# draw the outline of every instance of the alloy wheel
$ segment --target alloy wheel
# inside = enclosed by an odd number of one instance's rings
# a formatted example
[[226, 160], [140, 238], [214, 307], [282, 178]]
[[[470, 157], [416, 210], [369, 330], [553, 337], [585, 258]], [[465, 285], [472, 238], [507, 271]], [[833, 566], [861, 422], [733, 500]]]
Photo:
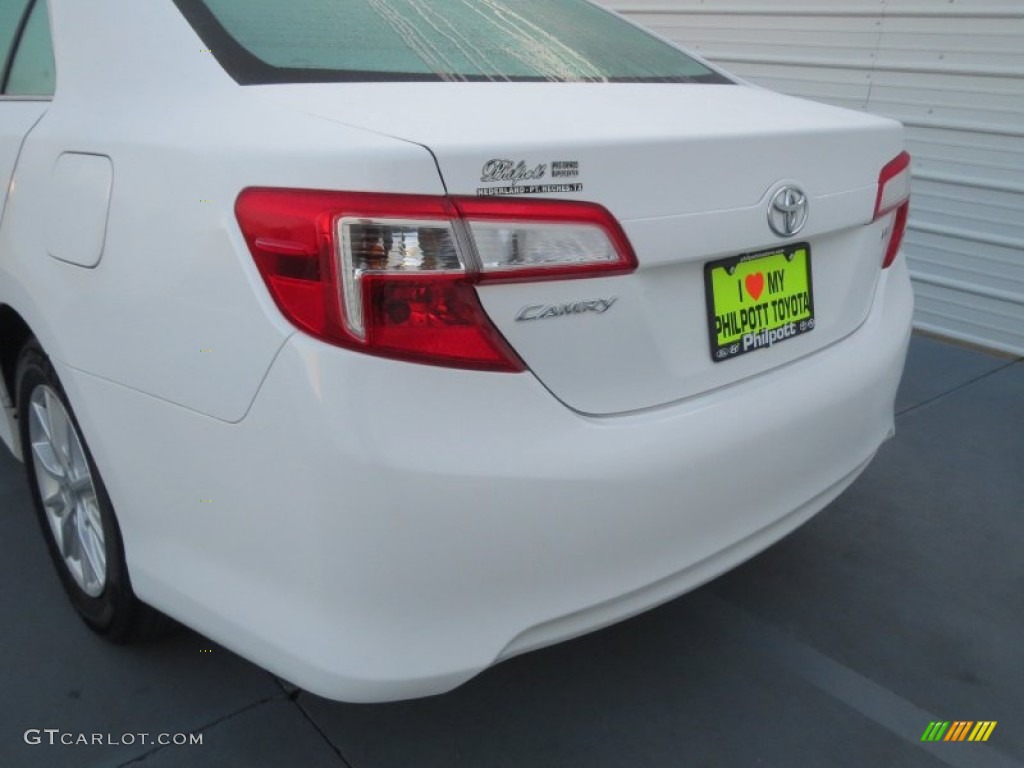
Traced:
[[32, 391], [28, 411], [28, 428], [36, 480], [43, 506], [59, 552], [69, 573], [80, 588], [90, 597], [98, 597], [104, 590], [107, 580], [105, 533], [97, 494], [90, 467], [76, 427], [58, 395], [49, 385], [39, 385]]

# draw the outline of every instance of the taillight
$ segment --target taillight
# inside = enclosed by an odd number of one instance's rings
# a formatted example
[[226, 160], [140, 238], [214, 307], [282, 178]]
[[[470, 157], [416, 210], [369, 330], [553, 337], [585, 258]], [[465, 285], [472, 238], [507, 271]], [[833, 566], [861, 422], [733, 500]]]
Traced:
[[467, 226], [477, 257], [482, 282], [532, 281], [627, 273], [635, 269], [636, 261], [631, 245], [619, 224], [606, 209], [596, 204], [566, 201], [527, 199], [457, 198], [453, 201]]
[[636, 259], [623, 230], [607, 210], [597, 204], [529, 199], [482, 199], [262, 188], [244, 189], [236, 203], [236, 215], [255, 262], [279, 309], [301, 330], [331, 343], [387, 357], [445, 366], [508, 372], [524, 371], [524, 365], [487, 317], [475, 290], [479, 283], [576, 278], [633, 271]]
[[910, 156], [907, 152], [903, 152], [882, 168], [879, 178], [875, 210], [873, 220], [876, 221], [893, 213], [892, 221], [887, 230], [888, 241], [882, 265], [883, 269], [888, 268], [893, 262], [900, 248], [906, 229], [908, 215], [911, 181]]

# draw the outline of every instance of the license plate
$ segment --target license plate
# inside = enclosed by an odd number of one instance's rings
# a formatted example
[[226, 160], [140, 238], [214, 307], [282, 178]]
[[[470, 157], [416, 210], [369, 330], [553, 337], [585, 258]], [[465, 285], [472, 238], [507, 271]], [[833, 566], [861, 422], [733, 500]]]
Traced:
[[815, 326], [813, 303], [810, 247], [807, 242], [706, 263], [704, 273], [711, 355], [714, 362], [720, 362], [751, 352], [768, 348], [813, 330]]

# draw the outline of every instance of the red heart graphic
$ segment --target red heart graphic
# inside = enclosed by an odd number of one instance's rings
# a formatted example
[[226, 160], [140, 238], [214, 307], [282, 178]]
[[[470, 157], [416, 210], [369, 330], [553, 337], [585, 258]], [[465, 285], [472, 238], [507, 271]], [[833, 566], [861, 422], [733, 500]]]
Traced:
[[747, 291], [756, 302], [759, 299], [763, 292], [765, 280], [763, 273], [759, 272], [747, 276], [745, 279], [745, 286]]

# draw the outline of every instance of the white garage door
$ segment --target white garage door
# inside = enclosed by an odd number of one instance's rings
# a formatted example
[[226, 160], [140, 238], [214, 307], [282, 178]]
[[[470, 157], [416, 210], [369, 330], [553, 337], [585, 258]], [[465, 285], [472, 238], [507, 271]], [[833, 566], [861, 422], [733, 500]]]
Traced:
[[605, 4], [749, 80], [780, 91], [893, 117], [907, 125], [909, 148], [914, 158], [914, 199], [905, 249], [915, 282], [918, 327], [1024, 355], [1024, 0], [605, 0]]

